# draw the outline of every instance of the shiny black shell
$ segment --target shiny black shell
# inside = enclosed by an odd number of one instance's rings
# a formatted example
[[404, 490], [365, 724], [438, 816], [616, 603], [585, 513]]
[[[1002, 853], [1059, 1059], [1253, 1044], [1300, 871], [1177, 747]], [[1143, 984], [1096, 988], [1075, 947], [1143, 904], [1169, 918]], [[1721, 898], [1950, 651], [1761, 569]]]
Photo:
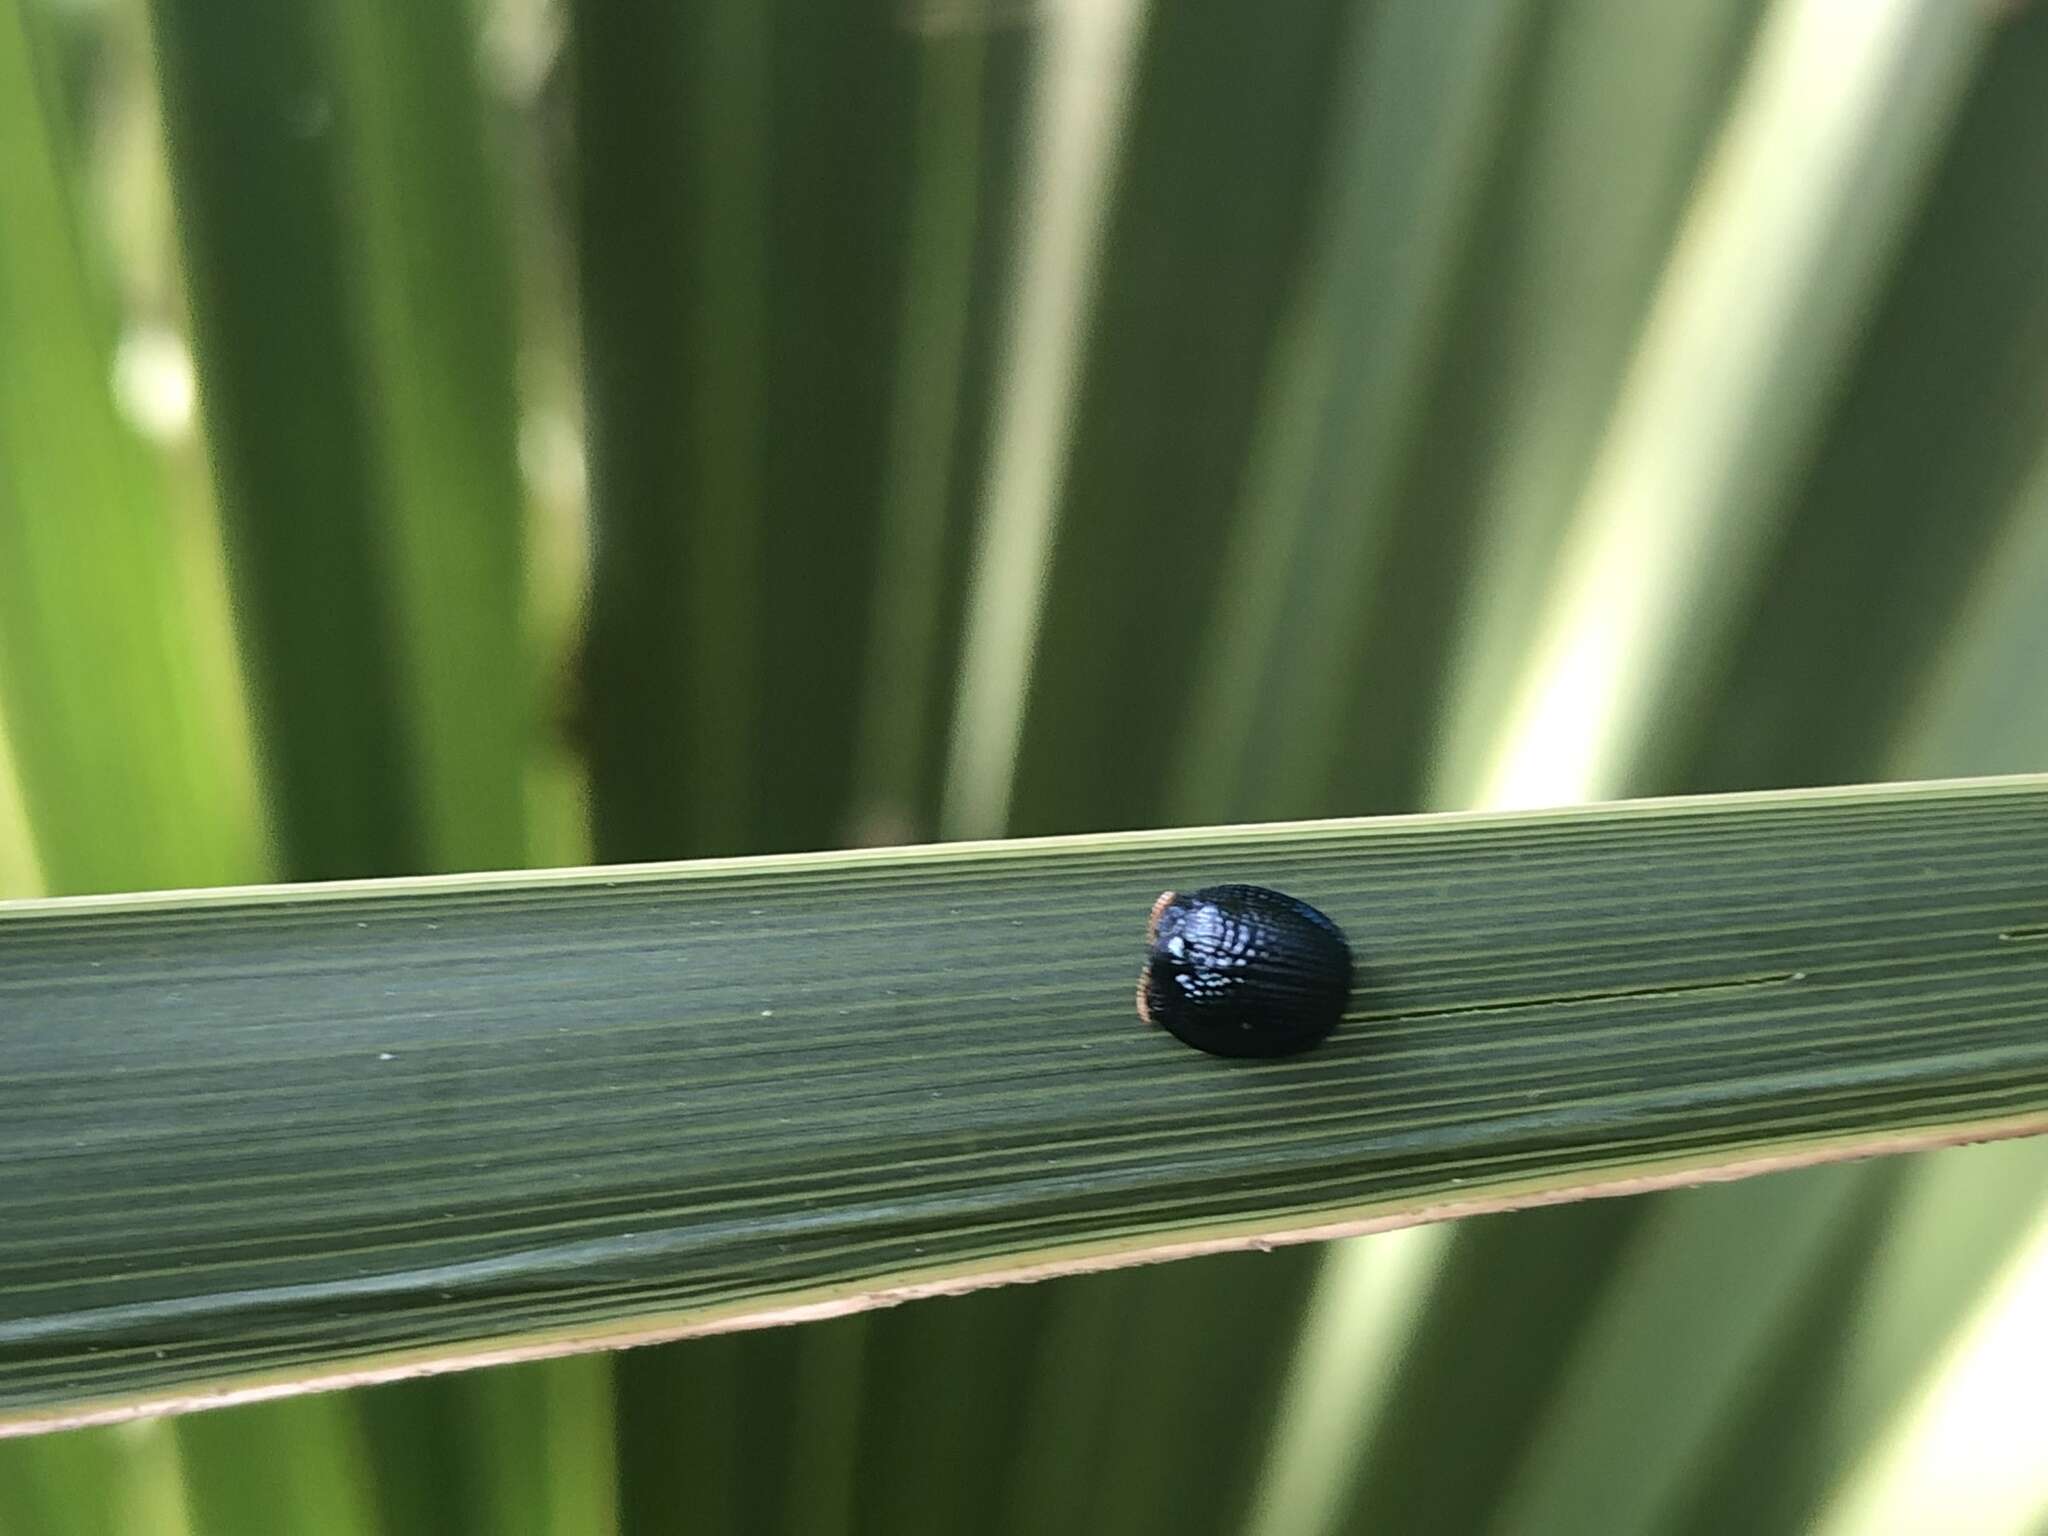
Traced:
[[1147, 930], [1149, 953], [1138, 984], [1138, 1015], [1204, 1052], [1231, 1057], [1275, 1057], [1306, 1050], [1328, 1036], [1342, 1017], [1352, 986], [1352, 957], [1342, 930], [1320, 910], [1282, 892], [1251, 885], [1218, 885], [1186, 893], [1164, 892], [1154, 904]]

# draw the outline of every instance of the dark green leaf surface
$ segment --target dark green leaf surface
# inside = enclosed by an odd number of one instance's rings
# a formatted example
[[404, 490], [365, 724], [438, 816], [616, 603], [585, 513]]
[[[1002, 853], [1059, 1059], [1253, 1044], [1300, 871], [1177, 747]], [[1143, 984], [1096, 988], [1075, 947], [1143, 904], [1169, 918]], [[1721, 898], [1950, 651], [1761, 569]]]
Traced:
[[[198, 1388], [275, 1381], [517, 1338], [532, 1346], [685, 1327], [899, 1284], [1361, 1216], [1415, 1214], [1450, 1201], [1520, 1201], [1605, 1181], [2048, 1122], [2048, 780], [1670, 802], [1520, 817], [1431, 818], [751, 861], [622, 872], [24, 905], [0, 910], [0, 1155], [15, 1175], [0, 1187], [0, 1399], [16, 1424]], [[1145, 906], [1162, 885], [1264, 880], [1313, 898], [1349, 927], [1366, 975], [1346, 1029], [1309, 1057], [1251, 1067], [1194, 1055], [1135, 1023], [1129, 1003]]]
[[313, 7], [156, 1], [151, 8], [196, 353], [200, 399], [234, 576], [237, 610], [286, 872], [302, 878], [330, 878], [417, 868], [418, 809], [401, 712], [401, 678], [379, 549], [382, 515], [369, 407], [356, 388], [365, 353], [345, 253], [350, 249], [334, 68]]
[[[1237, 576], [1222, 566], [1267, 353], [1307, 231], [1328, 114], [1325, 90], [1341, 51], [1343, 7], [1319, 1], [1280, 9], [1159, 7], [1150, 12], [1132, 60], [1133, 86], [1092, 316], [1093, 340], [1077, 373], [1072, 441], [1018, 759], [1009, 829], [1028, 833], [1164, 823], [1159, 798], [1189, 703], [1207, 684], [1196, 670], [1207, 604]], [[1115, 510], [1143, 504], [1164, 515], [1126, 519]], [[1157, 282], [1163, 270], [1178, 274], [1171, 294]]]
[[573, 9], [580, 173], [577, 215], [595, 535], [581, 706], [592, 777], [595, 849], [606, 860], [832, 845], [845, 831], [852, 757], [832, 744], [853, 739], [872, 600], [864, 582], [875, 561], [893, 318], [904, 277], [899, 265], [911, 41], [854, 2], [784, 8], [743, 0], [664, 10], [585, 0]]
[[436, 872], [527, 863], [520, 770], [529, 735], [528, 654], [520, 626], [523, 494], [516, 467], [513, 302], [465, 0], [344, 0], [329, 10], [349, 185], [354, 285], [368, 343], [361, 386], [375, 432], [382, 522], [369, 528], [381, 578], [389, 584], [419, 842], [402, 865], [361, 873]]

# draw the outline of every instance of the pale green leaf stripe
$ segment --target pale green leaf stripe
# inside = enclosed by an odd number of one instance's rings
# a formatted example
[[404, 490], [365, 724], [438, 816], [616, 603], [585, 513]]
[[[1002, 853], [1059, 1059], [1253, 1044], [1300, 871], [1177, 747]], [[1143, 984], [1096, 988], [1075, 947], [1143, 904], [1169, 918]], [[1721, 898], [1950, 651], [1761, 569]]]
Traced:
[[[472, 1354], [670, 1332], [903, 1285], [1428, 1211], [1450, 1202], [1519, 1203], [1627, 1178], [1675, 1177], [1765, 1158], [1843, 1156], [1919, 1140], [2048, 1127], [2048, 937], [2048, 778], [1730, 797], [1513, 816], [1423, 817], [613, 869], [0, 906], [0, 1425], [28, 1426], [139, 1403]], [[1288, 1063], [1228, 1064], [1184, 1050], [1131, 1016], [1143, 914], [1158, 889], [1226, 879], [1269, 881], [1319, 902], [1350, 929], [1365, 971], [1349, 1022], [1328, 1047]]]

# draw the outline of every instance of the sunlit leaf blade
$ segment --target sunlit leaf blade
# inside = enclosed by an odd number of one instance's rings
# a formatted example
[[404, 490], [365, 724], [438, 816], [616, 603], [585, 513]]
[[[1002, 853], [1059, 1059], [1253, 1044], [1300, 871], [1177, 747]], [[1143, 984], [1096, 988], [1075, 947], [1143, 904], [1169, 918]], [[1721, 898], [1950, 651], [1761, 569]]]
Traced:
[[1446, 1227], [1416, 1226], [1351, 1240], [1324, 1251], [1300, 1324], [1255, 1477], [1243, 1525], [1246, 1536], [1325, 1530], [1335, 1525], [1335, 1513], [1352, 1495], [1362, 1449], [1387, 1440], [1382, 1424], [1408, 1421], [1405, 1368], [1418, 1300], [1436, 1284], [1449, 1246]]
[[1679, 734], [1667, 722], [1698, 704], [1759, 583], [1762, 561], [1795, 508], [1784, 492], [1848, 373], [1853, 343], [1890, 267], [1947, 137], [1989, 31], [1984, 17], [1930, 0], [1902, 0], [1851, 15], [1822, 0], [1789, 0], [1769, 11], [1680, 225], [1557, 556], [1556, 570], [1474, 795], [1483, 804], [1555, 804], [1640, 790], [1648, 755]]
[[474, 1376], [476, 1408], [465, 1421], [487, 1482], [471, 1509], [476, 1530], [507, 1536], [598, 1536], [618, 1528], [612, 1361], [599, 1357], [549, 1362]]
[[2048, 1334], [2039, 1325], [2048, 1297], [2048, 1205], [2035, 1198], [2035, 1218], [2022, 1243], [1989, 1277], [1978, 1298], [1965, 1308], [1948, 1346], [1887, 1429], [1868, 1441], [1810, 1529], [1827, 1536], [1906, 1536], [1948, 1524], [1988, 1536], [2036, 1536], [2048, 1522], [2048, 1461], [2043, 1461], [2036, 1418], [2023, 1407], [2048, 1368]]
[[21, 899], [43, 894], [45, 883], [27, 811], [24, 807], [6, 736], [0, 733], [0, 899]]
[[1758, 16], [1768, 8], [1754, 0], [1697, 0], [1648, 8], [1619, 0], [1577, 0], [1531, 11], [1515, 74], [1501, 90], [1502, 123], [1439, 372], [1431, 386], [1426, 431], [1399, 491], [1405, 514], [1372, 610], [1362, 698], [1342, 767], [1357, 810], [1467, 805], [1517, 675], [1530, 663], [1531, 643], [1566, 530], [1578, 505], [1694, 190], [1746, 69]]
[[[1986, 559], [2019, 520], [2042, 515], [2022, 494], [2048, 435], [2048, 358], [2033, 339], [2048, 323], [2048, 212], [2024, 195], [2048, 146], [2048, 98], [2039, 87], [2048, 59], [2048, 29], [2037, 24], [2004, 30], [1984, 49], [1982, 73], [1963, 102], [1917, 223], [1862, 341], [1862, 363], [1825, 426], [1790, 526], [1730, 660], [1720, 703], [1696, 717], [1696, 733], [1671, 730], [1665, 750], [1689, 755], [1689, 768], [1662, 781], [1691, 788], [1827, 782], [1888, 767], [1905, 729], [1935, 726], [1901, 682], [1942, 656], [1973, 585], [1999, 575]], [[2045, 713], [2024, 693], [2007, 713], [2012, 730]], [[1980, 260], [1992, 244], [1999, 260]]]
[[[1933, 210], [1908, 243], [1870, 331], [1864, 365], [1827, 428], [1813, 482], [1765, 587], [1764, 628], [1744, 647], [1736, 684], [1707, 720], [1695, 785], [1875, 774], [1889, 762], [1937, 773], [1987, 772], [2019, 759], [2043, 715], [2002, 671], [2038, 628], [2021, 596], [2031, 575], [2020, 520], [2033, 511], [2025, 483], [2041, 436], [2039, 371], [2005, 326], [2026, 312], [2039, 235], [1998, 212], [2025, 177], [2027, 137], [2040, 138], [2036, 45], [1997, 48], [1960, 111], [1928, 195]], [[1900, 1180], [1874, 1170], [1810, 1180], [1816, 1203], [1795, 1215], [1761, 1188], [1693, 1208], [1713, 1213], [1689, 1241], [1712, 1248], [1716, 1224], [1749, 1234], [1756, 1257], [1703, 1301], [1675, 1283], [1626, 1285], [1618, 1275], [1595, 1331], [1663, 1312], [1666, 1324], [1641, 1330], [1671, 1343], [1613, 1352], [1599, 1382], [1560, 1383], [1542, 1437], [1524, 1455], [1520, 1502], [1502, 1518], [1527, 1524], [1662, 1525], [1686, 1510], [1743, 1528], [1801, 1529], [1823, 1484], [1906, 1396], [1914, 1367], [1935, 1357], [1999, 1257], [2030, 1227], [2036, 1207], [2017, 1181], [1973, 1180], [1971, 1159], [1950, 1152], [1912, 1171], [1952, 1189], [1976, 1185], [1972, 1219], [1944, 1236], [1922, 1216], [1907, 1224]], [[1932, 1244], [1953, 1248], [1952, 1287], [1935, 1303], [1888, 1311], [1886, 1365], [1874, 1362], [1869, 1328], [1850, 1324], [1904, 1254]], [[1930, 295], [1951, 290], [1947, 273], [1995, 237], [2011, 267], [1929, 326]], [[1927, 676], [1917, 710], [1902, 690], [1869, 688], [1872, 674]], [[1951, 414], [1926, 412], [1928, 381], [1947, 377], [1938, 398], [1976, 400]], [[1861, 1236], [1819, 1249], [1808, 1239], [1833, 1226]], [[1660, 1213], [1660, 1239], [1683, 1247], [1672, 1222]], [[1677, 1374], [1692, 1384], [1682, 1396], [1661, 1389]], [[1971, 574], [1982, 594], [1958, 600]]]
[[[1803, 733], [1784, 733], [1771, 772], [1801, 776], [1830, 771], [1876, 741], [1891, 773], [1990, 772], [2042, 761], [2048, 718], [2034, 680], [2048, 617], [2048, 516], [2044, 516], [2039, 367], [1996, 314], [2025, 330], [2042, 231], [1998, 212], [2020, 182], [2045, 125], [2032, 81], [2048, 38], [2026, 31], [1999, 39], [1933, 191], [1942, 212], [1907, 249], [1863, 376], [1832, 435], [1826, 478], [1849, 478], [1849, 465], [1891, 455], [1911, 420], [1917, 445], [1880, 487], [1870, 480], [1821, 496], [1790, 553], [1802, 598], [1774, 590], [1770, 621], [1789, 632], [1794, 619], [1828, 644], [1802, 643], [1779, 693], [1756, 692], [1724, 709], [1725, 749], [1755, 763], [1758, 736], [1790, 697], [1807, 700], [1811, 719], [1840, 715], [1838, 760]], [[1852, 1465], [1894, 1425], [2016, 1246], [2033, 1230], [2048, 1172], [2040, 1143], [1921, 1158], [1887, 1182], [1892, 1192], [1857, 1257], [1837, 1262], [1791, 1338], [1702, 1453], [1687, 1498], [1689, 1530], [1807, 1527]], [[1931, 330], [1913, 320], [1959, 262], [1993, 238], [2007, 254], [1998, 281]], [[1849, 707], [1872, 649], [1911, 649], [1916, 688]], [[1951, 487], [1934, 498], [1980, 530], [1967, 544], [1920, 542], [1930, 483]], [[1829, 665], [1824, 653], [1867, 615], [1884, 616], [1851, 646], [1857, 666]], [[1977, 398], [1972, 407], [1925, 417], [1919, 392], [1929, 379], [1946, 379], [1932, 399]], [[1866, 541], [1880, 525], [1888, 550], [1913, 549], [1910, 559], [1868, 560]], [[1956, 327], [1979, 327], [1968, 368], [1956, 368]]]
[[402, 1527], [384, 1518], [365, 1445], [358, 1398], [320, 1397], [284, 1404], [268, 1404], [190, 1420], [179, 1427], [185, 1450], [185, 1484], [197, 1531], [209, 1536], [268, 1536], [283, 1524], [308, 1536], [397, 1536]]
[[121, 1536], [123, 1529], [118, 1501], [124, 1460], [117, 1430], [99, 1429], [0, 1447], [0, 1478], [4, 1478], [6, 1498], [5, 1530], [8, 1536]]
[[1823, 1507], [1927, 1380], [1941, 1352], [1985, 1298], [1997, 1273], [2038, 1221], [2048, 1181], [2048, 1145], [2037, 1139], [1950, 1151], [1891, 1164], [1870, 1181], [1885, 1197], [1874, 1206], [1866, 1200], [1855, 1243], [1833, 1259], [1782, 1343], [1748, 1383], [1725, 1423], [1703, 1445], [1668, 1528], [1698, 1536], [1735, 1525], [1774, 1530], [1809, 1530]]
[[[1512, 1506], [1499, 1517], [1516, 1529], [1570, 1529], [1576, 1521], [1627, 1529], [1656, 1524], [1652, 1514], [1691, 1485], [1692, 1459], [1736, 1404], [1750, 1377], [1724, 1368], [1732, 1360], [1765, 1358], [1764, 1320], [1780, 1320], [1811, 1291], [1824, 1251], [1795, 1241], [1759, 1241], [1756, 1258], [1708, 1305], [1669, 1279], [1630, 1285], [1608, 1267], [1608, 1255], [1634, 1252], [1647, 1237], [1615, 1247], [1610, 1242], [1617, 1216], [1582, 1209], [1529, 1227], [1525, 1242], [1492, 1255], [1495, 1274], [1571, 1277], [1571, 1292], [1539, 1312], [1546, 1325], [1503, 1331], [1496, 1360], [1506, 1385], [1473, 1413], [1461, 1412], [1455, 1373], [1443, 1362], [1418, 1374], [1425, 1400], [1403, 1428], [1405, 1449], [1365, 1483], [1366, 1508], [1438, 1509], [1437, 1499], [1407, 1497], [1416, 1485], [1441, 1486], [1453, 1505], [1441, 1529], [1468, 1528], [1494, 1497], [1494, 1482], [1521, 1466]], [[1898, 90], [1864, 91], [1854, 102], [1862, 116], [1842, 123], [1869, 140], [1860, 157], [1879, 172], [1816, 190], [1816, 197], [1843, 199], [1855, 215], [1822, 234], [1845, 259], [1785, 271], [1776, 280], [1809, 283], [1827, 302], [1798, 305], [1801, 341], [1768, 343], [1797, 361], [1780, 386], [1740, 369], [1727, 370], [1738, 390], [1757, 387], [1778, 403], [1760, 414], [1780, 433], [1789, 408], [1811, 422], [1830, 396], [1820, 381], [1846, 367], [1858, 335], [1842, 325], [1844, 285], [1882, 281], [1890, 252], [1917, 212], [1925, 165], [1947, 140], [1983, 29], [1979, 19], [1933, 7], [1920, 8], [1917, 23], [1934, 28], [1940, 48], [1905, 33], [1895, 43]], [[1759, 252], [1782, 246], [1788, 231], [1780, 220], [1753, 220], [1753, 229], [1717, 229], [1756, 198], [1708, 197], [1747, 132], [1758, 193], [1785, 167], [1743, 122], [1768, 109], [1794, 119], [1811, 106], [1811, 93], [1783, 87], [1788, 69], [1841, 89], [1843, 59], [1826, 47], [1827, 7], [1784, 6], [1772, 11], [1742, 67], [1733, 107], [1704, 182], [1691, 189], [1680, 242], [1660, 280], [1659, 307], [1668, 307], [1686, 270], [1684, 248], [1693, 245], [1692, 276], [1698, 281], [1709, 266], [1697, 252], [1716, 242], [1731, 261], [1744, 241]], [[1717, 614], [1757, 567], [1754, 551], [1731, 539], [1681, 567], [1677, 598], [1659, 604], [1655, 622], [1688, 625], [1694, 640], [1670, 658], [1687, 678], [1708, 671]], [[1569, 716], [1560, 708], [1544, 730], [1524, 727], [1518, 762], [1527, 771], [1546, 753], [1571, 762], [1628, 763], [1642, 740], [1662, 748], [1692, 739], [1677, 721], [1693, 684], [1652, 691], [1665, 710], [1654, 732], [1637, 725], [1613, 738], [1618, 750], [1586, 750], [1588, 742], [1610, 728], [1610, 717], [1597, 707]], [[1473, 655], [1501, 676], [1540, 660], [1541, 648], [1507, 638], [1518, 601], [1543, 594], [1545, 573], [1518, 566], [1498, 528], [1484, 559], [1512, 590], [1495, 585], [1472, 594]], [[1685, 547], [1680, 528], [1661, 524], [1670, 499], [1646, 492], [1628, 509], [1608, 494], [1608, 531], [1640, 537], [1644, 559], [1611, 571], [1622, 587], [1650, 580], [1651, 568]], [[1582, 1318], [1596, 1336], [1634, 1316], [1634, 1335], [1672, 1340], [1667, 1353], [1649, 1347], [1613, 1358], [1611, 1372], [1572, 1391], [1562, 1350]], [[1835, 628], [1806, 619], [1819, 597], [1874, 615], [1890, 612], [1883, 599], [1860, 591], [1849, 570], [1805, 571], [1813, 601], [1791, 609], [1810, 630], [1797, 641], [1801, 655], [1836, 654]], [[1460, 1319], [1431, 1317], [1425, 1326], [1433, 1336], [1485, 1335], [1529, 1306], [1527, 1285], [1495, 1285], [1463, 1294]], [[1757, 451], [1758, 433], [1739, 432], [1707, 460], [1699, 419], [1675, 411], [1667, 437], [1692, 445], [1696, 485], [1755, 476], [1743, 463]], [[1795, 1232], [1810, 1235], [1869, 1207], [1868, 1180], [1847, 1175], [1808, 1182], [1816, 1202], [1795, 1219]], [[1722, 1201], [1681, 1203], [1677, 1211], [1711, 1212], [1723, 1226], [1765, 1233], [1785, 1223], [1783, 1192], [1739, 1191]], [[1759, 677], [1727, 695], [1720, 707], [1735, 716], [1753, 699], [1777, 711], [1802, 694], [1777, 677]], [[1713, 1246], [1713, 1220], [1688, 1234], [1682, 1213], [1640, 1213], [1656, 1223], [1656, 1241], [1674, 1251]], [[1614, 617], [1635, 595], [1584, 593], [1561, 616], [1591, 632]], [[1773, 736], [1742, 738], [1764, 758], [1781, 742], [1785, 757], [1813, 748], [1814, 735], [1787, 725]], [[1608, 641], [1604, 657], [1628, 656], [1634, 686], [1656, 665], [1656, 648], [1636, 644]], [[1694, 1386], [1683, 1395], [1663, 1391], [1683, 1350], [1710, 1367], [1684, 1373]], [[1729, 344], [1708, 315], [1695, 350], [1703, 361]], [[1714, 522], [1716, 540], [1726, 538], [1762, 503], [1745, 495], [1743, 510]], [[1600, 686], [1553, 689], [1561, 705], [1600, 698]], [[1868, 756], [1841, 758], [1834, 771], [1845, 777], [1871, 772]], [[1445, 787], [1457, 793], [1461, 747], [1452, 739]], [[1475, 717], [1482, 740], [1496, 731], [1487, 702]], [[1623, 338], [1652, 359], [1655, 324], [1643, 336]], [[1646, 1316], [1687, 1319], [1683, 1330], [1640, 1322]], [[1891, 24], [1916, 22], [1913, 9], [1902, 6], [1887, 18]], [[1921, 511], [1921, 502], [1905, 497], [1899, 511], [1909, 520]], [[1700, 788], [1748, 781], [1737, 776], [1701, 779]], [[1656, 17], [1665, 26], [1681, 20], [1680, 11], [1668, 7]], [[1710, 758], [1725, 746], [1724, 734], [1706, 743]], [[1629, 377], [1655, 377], [1640, 359]], [[1541, 772], [1521, 772], [1506, 780], [1540, 781]], [[1785, 509], [1794, 523], [1806, 509], [1794, 502]], [[1858, 29], [1859, 47], [1882, 34]], [[1635, 1403], [1632, 1413], [1611, 1412], [1614, 1403]], [[1490, 1438], [1498, 1425], [1512, 1425], [1506, 1437]], [[1553, 424], [1573, 429], [1569, 411]], [[1834, 701], [1815, 697], [1816, 714]], [[1600, 1299], [1585, 1313], [1588, 1294]]]
[[241, 733], [227, 722], [239, 701], [219, 691], [195, 628], [199, 595], [185, 584], [178, 515], [146, 446], [116, 413], [113, 391], [113, 318], [89, 281], [57, 150], [64, 114], [49, 89], [57, 71], [37, 68], [23, 10], [12, 0], [0, 10], [0, 280], [0, 703], [11, 766], [30, 825], [23, 833], [1, 832], [0, 877], [16, 884], [36, 875], [57, 892], [105, 891], [152, 884], [201, 885], [251, 879], [265, 862]]
[[1076, 425], [1075, 395], [1096, 326], [1104, 242], [1125, 173], [1141, 45], [1151, 34], [1149, 0], [1103, 0], [1099, 4], [1046, 11], [1032, 47], [1024, 109], [1019, 119], [1019, 161], [998, 356], [955, 679], [940, 818], [941, 834], [952, 838], [1000, 836], [1011, 824], [1026, 706], [1044, 630], [1050, 568], [1063, 533]]

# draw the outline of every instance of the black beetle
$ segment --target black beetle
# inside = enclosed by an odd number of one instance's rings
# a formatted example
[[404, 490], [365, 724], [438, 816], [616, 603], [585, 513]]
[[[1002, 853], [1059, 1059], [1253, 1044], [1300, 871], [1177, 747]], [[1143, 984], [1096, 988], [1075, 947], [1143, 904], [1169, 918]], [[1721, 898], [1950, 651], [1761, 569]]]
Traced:
[[1257, 886], [1233, 884], [1208, 887], [1184, 894], [1168, 890], [1153, 905], [1147, 931], [1149, 954], [1137, 987], [1138, 1016], [1204, 1052], [1231, 1057], [1275, 1057], [1306, 1050], [1326, 1037], [1341, 1019], [1352, 988], [1352, 957], [1342, 930], [1320, 910], [1281, 892]]

